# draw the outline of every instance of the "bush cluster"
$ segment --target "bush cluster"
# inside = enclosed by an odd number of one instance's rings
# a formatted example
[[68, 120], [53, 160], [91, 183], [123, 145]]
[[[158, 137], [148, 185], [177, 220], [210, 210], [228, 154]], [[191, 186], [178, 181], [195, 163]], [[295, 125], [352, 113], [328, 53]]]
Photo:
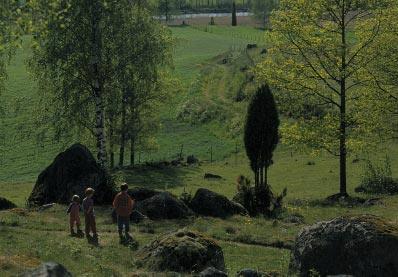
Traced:
[[360, 185], [354, 190], [357, 192], [361, 192], [373, 194], [398, 194], [398, 181], [392, 177], [392, 172], [390, 159], [387, 156], [383, 163], [384, 164], [375, 164], [370, 161], [366, 162], [363, 175], [361, 181]]
[[192, 124], [200, 124], [207, 123], [213, 120], [218, 119], [223, 119], [225, 112], [224, 107], [223, 107], [212, 102], [200, 99], [193, 99], [189, 100], [182, 105], [177, 115], [177, 119], [182, 120], [188, 122]]
[[286, 187], [280, 195], [275, 196], [271, 189], [270, 185], [262, 186], [252, 186], [250, 181], [246, 176], [240, 175], [237, 180], [237, 193], [233, 200], [239, 203], [245, 207], [248, 211], [251, 216], [255, 216], [261, 214], [268, 217], [277, 218], [279, 214], [283, 212], [283, 200], [287, 194], [287, 190]]

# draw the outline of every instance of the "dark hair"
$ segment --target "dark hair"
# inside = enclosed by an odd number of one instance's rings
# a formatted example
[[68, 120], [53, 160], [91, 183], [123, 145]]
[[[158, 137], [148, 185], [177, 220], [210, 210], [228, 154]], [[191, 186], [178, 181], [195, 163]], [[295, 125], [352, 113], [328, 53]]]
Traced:
[[123, 183], [120, 187], [121, 191], [125, 191], [128, 190], [128, 186], [127, 183]]

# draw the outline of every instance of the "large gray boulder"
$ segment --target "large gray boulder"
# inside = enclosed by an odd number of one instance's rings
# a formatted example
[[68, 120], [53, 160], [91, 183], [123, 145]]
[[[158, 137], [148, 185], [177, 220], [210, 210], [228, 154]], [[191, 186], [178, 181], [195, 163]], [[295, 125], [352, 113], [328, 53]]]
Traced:
[[168, 192], [163, 192], [158, 194], [157, 194], [152, 197], [142, 201], [138, 201], [136, 205], [136, 210], [141, 213], [147, 216], [150, 220], [171, 219], [181, 219], [186, 218], [194, 214], [182, 201], [178, 199]]
[[176, 232], [164, 235], [145, 246], [137, 252], [138, 262], [149, 270], [158, 272], [169, 271], [184, 273], [190, 273], [194, 272], [198, 273], [210, 267], [213, 267], [218, 270], [223, 271], [225, 270], [225, 265], [223, 253], [221, 247], [213, 240], [205, 237], [201, 234], [195, 232], [184, 230], [180, 230]]
[[22, 275], [24, 277], [72, 277], [72, 274], [69, 272], [67, 270], [63, 265], [53, 262], [47, 262], [42, 264], [37, 268], [31, 271], [27, 272]]
[[207, 189], [199, 188], [190, 203], [191, 209], [196, 213], [200, 215], [216, 217], [223, 218], [237, 214], [244, 215], [248, 214], [247, 210], [241, 205], [235, 202], [231, 201], [226, 197], [222, 195], [209, 190]]
[[351, 275], [365, 277], [372, 277], [376, 276], [391, 277], [398, 276], [398, 227], [385, 221], [378, 217], [367, 215], [361, 215], [363, 216], [341, 217], [328, 221], [324, 221], [305, 228], [299, 233], [294, 246], [290, 266], [290, 270], [297, 273], [301, 276], [310, 276], [309, 270], [314, 269], [323, 276], [332, 275]]
[[33, 190], [28, 200], [31, 205], [42, 205], [55, 202], [65, 204], [70, 202], [73, 195], [78, 195], [83, 198], [85, 189], [91, 186], [95, 191], [94, 200], [96, 204], [110, 204], [114, 195], [113, 185], [109, 176], [104, 169], [99, 166], [88, 148], [80, 144], [75, 144], [65, 151], [59, 154], [49, 166], [39, 175]]

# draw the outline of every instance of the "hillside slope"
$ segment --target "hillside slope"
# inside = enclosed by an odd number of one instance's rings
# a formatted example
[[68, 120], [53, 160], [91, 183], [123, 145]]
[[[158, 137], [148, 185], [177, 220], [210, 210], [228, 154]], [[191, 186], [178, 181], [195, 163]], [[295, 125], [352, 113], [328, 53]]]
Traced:
[[[208, 62], [211, 58], [232, 48], [242, 48], [246, 45], [262, 37], [262, 31], [246, 27], [231, 28], [231, 27], [212, 26], [212, 29], [204, 28], [180, 27], [170, 28], [176, 40], [176, 45], [174, 53], [175, 76], [181, 80], [183, 91], [170, 103], [165, 103], [165, 107], [161, 110], [162, 127], [157, 136], [159, 150], [141, 154], [141, 161], [167, 159], [171, 159], [179, 153], [182, 146], [185, 155], [194, 154], [202, 159], [210, 159], [209, 149], [213, 148], [213, 159], [222, 160], [235, 150], [235, 141], [226, 141], [215, 132], [217, 128], [201, 125], [193, 125], [189, 123], [176, 120], [177, 112], [176, 108], [181, 102], [191, 97], [189, 89], [200, 73], [202, 66]], [[25, 63], [30, 54], [28, 42], [26, 40], [23, 49], [19, 49], [8, 68], [9, 77], [6, 83], [6, 90], [0, 96], [0, 105], [4, 106], [5, 113], [0, 117], [0, 182], [31, 182], [35, 180], [40, 171], [44, 169], [58, 153], [76, 141], [72, 138], [63, 138], [62, 142], [53, 141], [50, 137], [41, 136], [36, 131], [34, 123], [38, 98], [36, 83], [31, 79]]]

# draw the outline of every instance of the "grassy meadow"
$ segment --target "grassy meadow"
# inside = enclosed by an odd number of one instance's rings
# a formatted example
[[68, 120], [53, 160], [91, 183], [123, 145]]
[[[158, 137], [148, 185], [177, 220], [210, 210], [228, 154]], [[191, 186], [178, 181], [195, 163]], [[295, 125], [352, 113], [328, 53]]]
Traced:
[[[7, 89], [0, 97], [1, 103], [12, 103], [5, 107], [6, 117], [0, 124], [0, 195], [17, 204], [19, 208], [0, 212], [0, 276], [12, 276], [50, 260], [61, 263], [77, 276], [135, 276], [132, 272], [140, 273], [142, 269], [136, 263], [135, 250], [119, 245], [116, 228], [111, 221], [111, 207], [96, 207], [100, 241], [100, 247], [89, 246], [85, 240], [69, 237], [66, 207], [61, 205], [45, 211], [27, 210], [24, 206], [37, 176], [52, 160], [59, 151], [65, 148], [65, 144], [52, 142], [49, 138], [37, 141], [33, 131], [34, 106], [37, 102], [37, 87], [30, 78], [24, 63], [29, 54], [27, 47], [18, 51], [9, 68], [9, 78], [6, 85]], [[368, 213], [382, 216], [398, 224], [398, 196], [382, 196], [382, 203], [374, 206], [324, 206], [320, 204], [321, 200], [338, 191], [338, 160], [326, 154], [315, 156], [295, 151], [279, 144], [275, 154], [274, 164], [269, 170], [269, 181], [277, 194], [287, 187], [286, 209], [289, 214], [298, 214], [304, 217], [304, 223], [293, 223], [283, 220], [274, 220], [236, 216], [225, 220], [203, 217], [180, 221], [144, 222], [133, 226], [132, 233], [141, 246], [165, 232], [182, 228], [197, 230], [214, 239], [222, 246], [228, 272], [231, 276], [240, 269], [251, 268], [286, 276], [290, 257], [289, 248], [298, 232], [302, 227], [320, 220], [329, 219], [339, 215]], [[224, 135], [220, 130], [220, 123], [195, 125], [177, 120], [175, 107], [192, 97], [192, 88], [199, 78], [201, 71], [213, 58], [226, 52], [242, 49], [249, 43], [265, 44], [262, 31], [249, 27], [195, 26], [191, 27], [172, 27], [171, 31], [176, 39], [175, 58], [175, 71], [182, 84], [182, 92], [173, 101], [173, 108], [163, 108], [162, 128], [158, 135], [159, 151], [143, 156], [144, 160], [170, 159], [176, 156], [182, 144], [184, 155], [194, 154], [204, 161], [200, 166], [167, 168], [162, 170], [135, 170], [129, 169], [113, 172], [118, 180], [128, 182], [131, 187], [140, 186], [169, 191], [179, 196], [184, 191], [194, 194], [197, 189], [203, 187], [231, 197], [236, 193], [236, 177], [240, 174], [252, 176], [241, 142]], [[359, 184], [364, 165], [364, 159], [381, 160], [388, 153], [391, 159], [394, 177], [398, 178], [398, 143], [393, 141], [383, 147], [363, 156], [348, 159], [348, 176], [349, 194], [356, 195], [354, 188]], [[222, 176], [223, 180], [211, 181], [203, 179], [204, 173], [213, 173]], [[210, 162], [210, 146], [213, 150], [214, 162]], [[360, 195], [365, 198], [374, 196]]]

